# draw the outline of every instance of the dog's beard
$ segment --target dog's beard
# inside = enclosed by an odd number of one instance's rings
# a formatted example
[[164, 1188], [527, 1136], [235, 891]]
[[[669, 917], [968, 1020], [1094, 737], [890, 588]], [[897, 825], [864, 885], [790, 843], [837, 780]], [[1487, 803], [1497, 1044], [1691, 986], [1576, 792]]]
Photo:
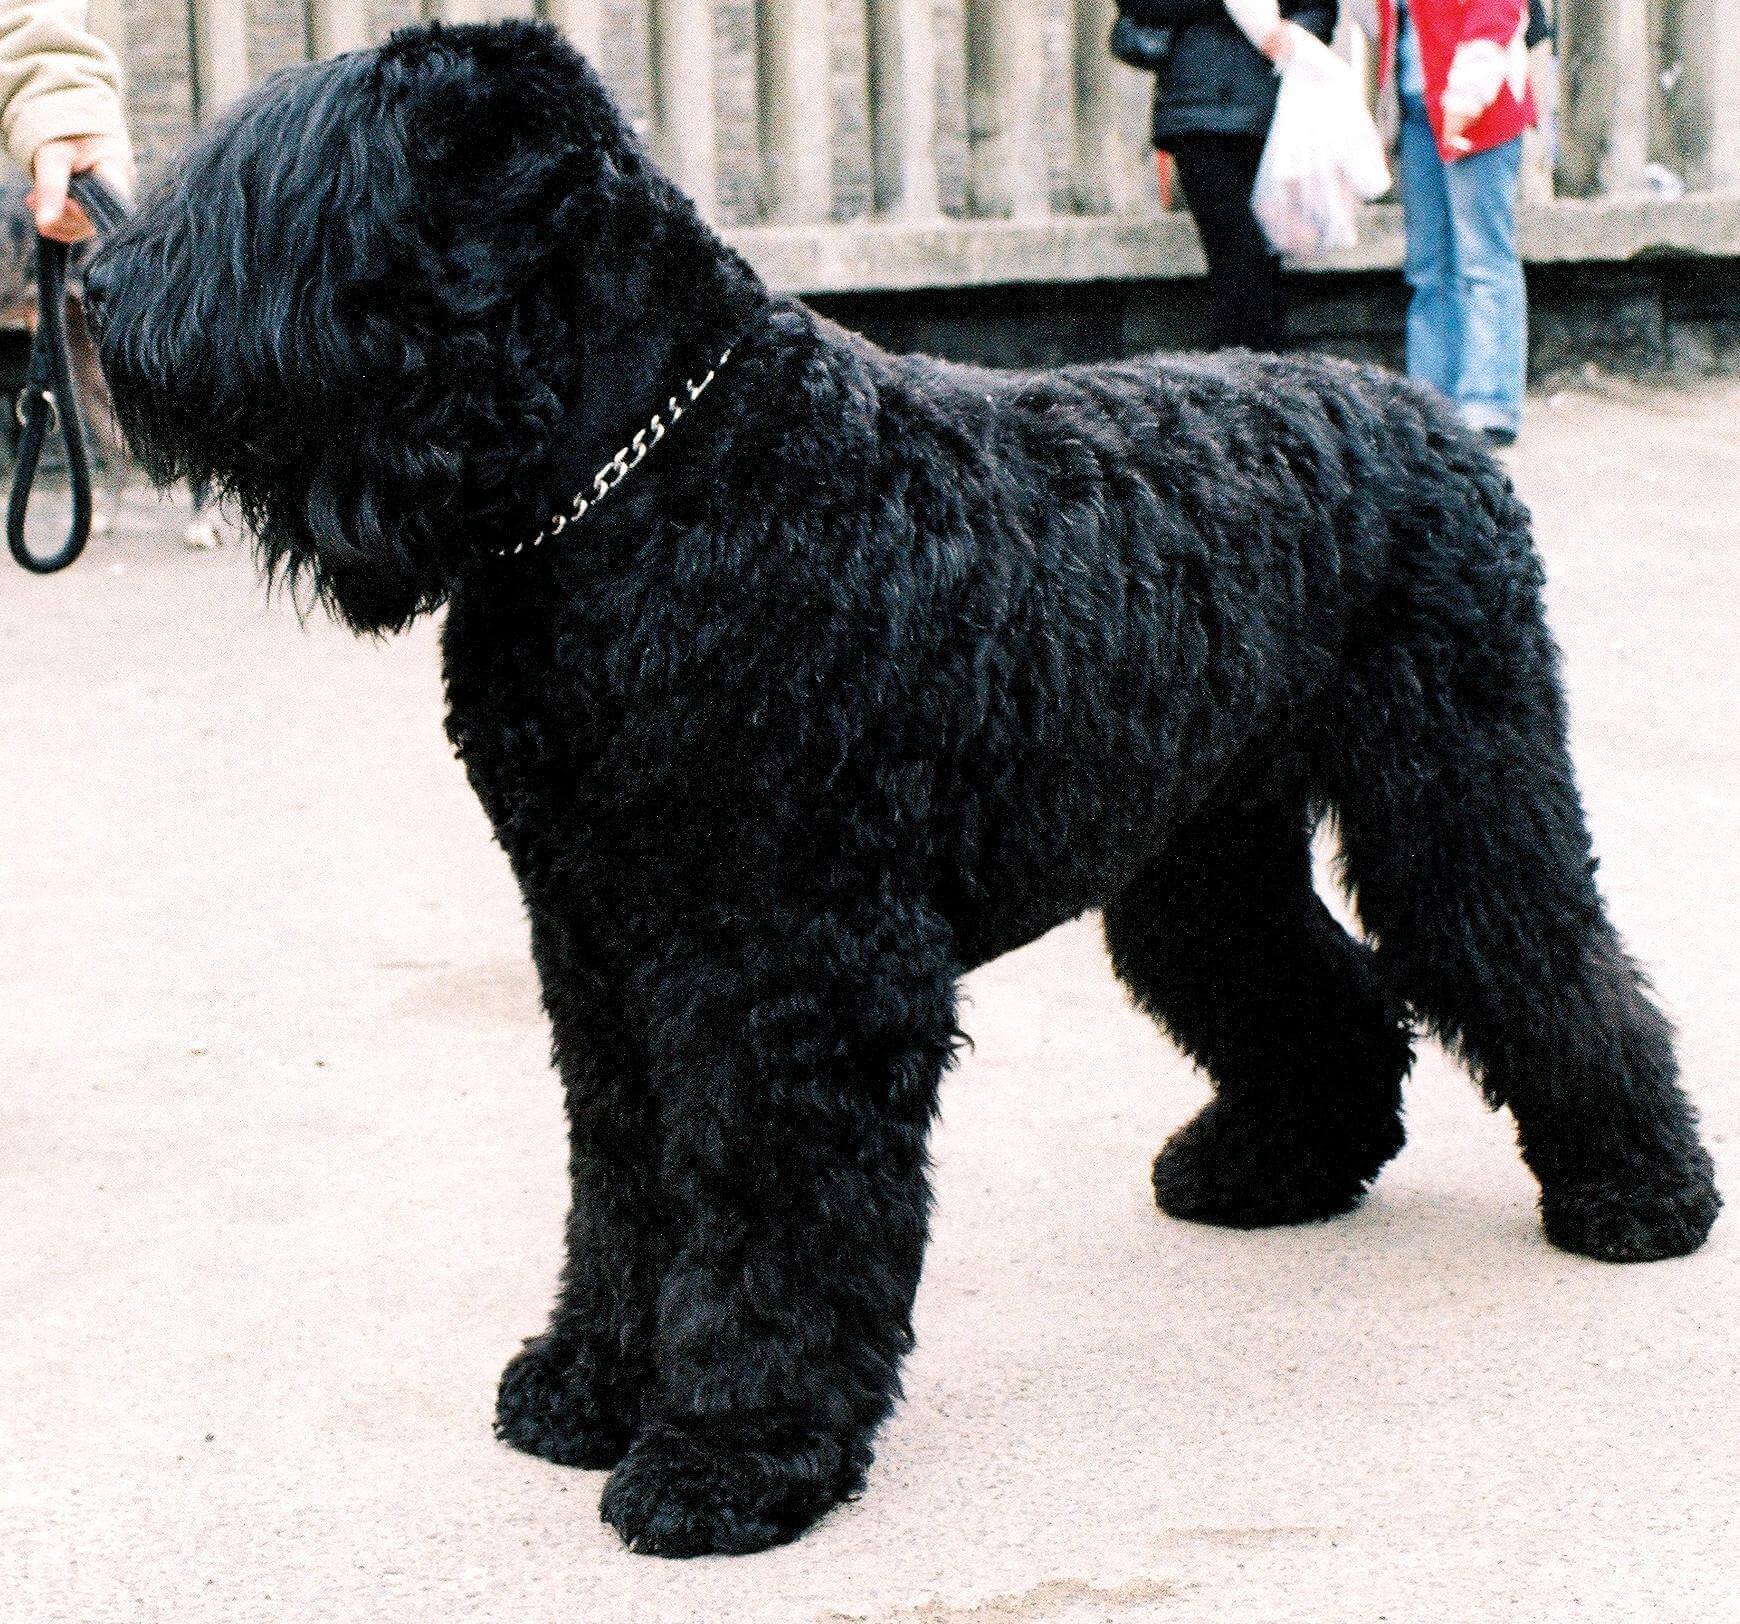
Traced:
[[[267, 581], [287, 592], [303, 613], [317, 603], [348, 628], [360, 634], [379, 635], [403, 630], [421, 615], [439, 606], [446, 598], [445, 586], [406, 561], [385, 562], [377, 556], [365, 562], [336, 562], [327, 555], [334, 548], [311, 549], [305, 544], [290, 545], [271, 526], [253, 529], [256, 552]], [[341, 544], [337, 551], [353, 552]]]
[[[303, 613], [317, 603], [354, 632], [377, 635], [401, 630], [445, 601], [450, 590], [448, 551], [433, 538], [415, 486], [402, 486], [405, 507], [395, 512], [385, 509], [375, 478], [359, 476], [351, 465], [344, 486], [320, 478], [309, 484], [293, 470], [273, 482], [260, 478], [260, 464], [242, 457], [237, 466], [245, 471], [228, 482], [268, 582], [287, 591]], [[394, 470], [385, 470], [379, 477], [390, 483]], [[332, 438], [343, 444], [342, 428]]]
[[[365, 635], [399, 631], [446, 599], [449, 584], [446, 551], [432, 541], [422, 503], [438, 509], [451, 503], [444, 483], [419, 487], [402, 468], [381, 468], [377, 477], [397, 497], [391, 508], [374, 478], [358, 466], [367, 431], [318, 417], [286, 394], [276, 413], [224, 411], [225, 387], [206, 391], [209, 418], [190, 411], [181, 390], [165, 387], [164, 380], [197, 372], [207, 357], [195, 358], [185, 370], [170, 359], [158, 374], [141, 367], [126, 345], [115, 345], [106, 358], [120, 427], [141, 466], [159, 488], [184, 482], [198, 501], [219, 500], [237, 512], [269, 585], [288, 594], [301, 614], [320, 606], [349, 628]], [[389, 436], [372, 441], [389, 452], [397, 447]], [[322, 472], [337, 461], [341, 478]]]
[[[216, 496], [237, 510], [269, 580], [289, 590], [300, 607], [323, 606], [350, 628], [365, 633], [395, 632], [446, 599], [464, 524], [459, 458], [433, 442], [442, 429], [455, 434], [465, 407], [451, 404], [439, 425], [432, 402], [446, 375], [433, 364], [405, 377], [372, 370], [342, 322], [324, 332], [320, 362], [287, 353], [277, 375], [244, 363], [251, 335], [171, 325], [149, 309], [98, 333], [120, 427], [145, 472], [161, 487], [185, 482], [198, 497]], [[272, 289], [242, 291], [238, 300], [270, 301]], [[263, 318], [247, 311], [236, 316], [231, 328]]]

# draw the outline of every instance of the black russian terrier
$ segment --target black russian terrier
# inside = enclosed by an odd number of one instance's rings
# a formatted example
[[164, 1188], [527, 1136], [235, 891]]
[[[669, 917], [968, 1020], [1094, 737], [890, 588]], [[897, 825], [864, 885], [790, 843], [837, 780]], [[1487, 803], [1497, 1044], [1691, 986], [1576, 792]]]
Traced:
[[[1213, 1081], [1216, 1099], [1160, 1152], [1152, 1182], [1165, 1212], [1234, 1228], [1315, 1221], [1349, 1211], [1402, 1143], [1401, 1090], [1416, 1020], [1454, 1046], [1516, 1125], [1552, 1242], [1601, 1260], [1657, 1260], [1698, 1247], [1720, 1206], [1663, 1021], [1605, 916], [1567, 748], [1564, 704], [1527, 514], [1499, 466], [1438, 400], [1390, 374], [1324, 360], [1228, 355], [1003, 373], [886, 354], [767, 289], [654, 166], [587, 65], [541, 24], [427, 28], [272, 80], [213, 128], [87, 277], [122, 427], [153, 476], [233, 493], [265, 561], [360, 632], [385, 633], [442, 606], [450, 735], [522, 886], [572, 1132], [567, 1262], [550, 1326], [507, 1366], [498, 1401], [499, 1436], [559, 1464], [611, 1468], [602, 1513], [637, 1551], [747, 1552], [791, 1538], [860, 1486], [897, 1389], [927, 1230], [926, 1139], [952, 1052], [962, 974], [1089, 909], [1102, 908], [1114, 969]], [[1307, 841], [1332, 815], [1369, 944], [1343, 933], [1313, 891]]]

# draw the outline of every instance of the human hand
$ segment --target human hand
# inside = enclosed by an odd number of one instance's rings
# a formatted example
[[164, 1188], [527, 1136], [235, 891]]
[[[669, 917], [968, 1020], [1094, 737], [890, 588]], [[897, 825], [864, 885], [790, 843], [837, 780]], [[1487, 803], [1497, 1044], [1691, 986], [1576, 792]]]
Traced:
[[1283, 19], [1274, 26], [1259, 44], [1259, 49], [1278, 69], [1286, 64], [1294, 52], [1296, 36], [1300, 31], [1297, 25]]
[[1473, 116], [1464, 111], [1454, 110], [1447, 106], [1443, 109], [1443, 133], [1444, 145], [1457, 157], [1465, 156], [1472, 152], [1472, 144], [1465, 133], [1474, 121]]
[[79, 136], [45, 142], [35, 153], [33, 163], [34, 187], [28, 199], [40, 234], [65, 243], [75, 243], [93, 234], [94, 227], [82, 208], [68, 196], [68, 184], [73, 174], [93, 173], [124, 198], [130, 197], [138, 174], [131, 144], [125, 135], [104, 134]]

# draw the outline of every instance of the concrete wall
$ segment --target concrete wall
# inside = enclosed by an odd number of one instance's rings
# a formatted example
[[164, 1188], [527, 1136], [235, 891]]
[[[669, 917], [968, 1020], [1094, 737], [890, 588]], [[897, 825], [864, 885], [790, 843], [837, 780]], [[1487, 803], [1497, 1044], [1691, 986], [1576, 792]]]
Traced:
[[[1200, 286], [1186, 279], [1134, 279], [1059, 286], [1042, 284], [810, 295], [821, 312], [896, 352], [915, 351], [982, 365], [1033, 368], [1121, 357], [1150, 350], [1191, 350], [1210, 344], [1209, 310]], [[1607, 263], [1536, 263], [1529, 272], [1531, 383], [1548, 389], [1583, 378], [1591, 366], [1603, 373], [1678, 381], [1740, 373], [1740, 259], [1686, 256]], [[1308, 350], [1401, 368], [1404, 356], [1405, 287], [1394, 271], [1314, 271], [1289, 278], [1289, 330], [1293, 341]]]
[[[1201, 263], [1188, 221], [1160, 212], [1145, 137], [1148, 78], [1112, 63], [1104, 51], [1114, 0], [96, 0], [94, 19], [120, 46], [131, 72], [131, 115], [148, 164], [162, 162], [196, 123], [268, 72], [306, 56], [365, 43], [416, 17], [549, 16], [586, 48], [666, 163], [774, 283], [805, 293], [1195, 275]], [[1740, 254], [1740, 0], [1562, 0], [1560, 54], [1536, 53], [1542, 98], [1557, 105], [1556, 128], [1538, 138], [1524, 237], [1532, 260], [1620, 260], [1655, 252]], [[1400, 255], [1394, 217], [1378, 209], [1361, 249], [1324, 267], [1344, 271], [1394, 266]], [[1664, 202], [1650, 189], [1657, 165], [1688, 185], [1685, 199]]]

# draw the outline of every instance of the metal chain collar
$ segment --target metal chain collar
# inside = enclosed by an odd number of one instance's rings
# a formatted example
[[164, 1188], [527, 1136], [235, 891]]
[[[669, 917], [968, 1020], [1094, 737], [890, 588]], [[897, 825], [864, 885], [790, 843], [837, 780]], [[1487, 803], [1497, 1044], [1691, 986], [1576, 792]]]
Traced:
[[593, 477], [590, 492], [584, 487], [574, 495], [569, 511], [552, 515], [535, 537], [494, 550], [497, 557], [507, 557], [530, 551], [561, 535], [572, 524], [576, 524], [626, 479], [692, 405], [700, 399], [732, 356], [732, 348], [727, 347], [700, 380], [686, 379], [682, 389], [687, 396], [687, 406], [678, 395], [672, 395], [663, 410], [653, 414], [647, 426], [637, 431], [629, 443], [618, 449]]

